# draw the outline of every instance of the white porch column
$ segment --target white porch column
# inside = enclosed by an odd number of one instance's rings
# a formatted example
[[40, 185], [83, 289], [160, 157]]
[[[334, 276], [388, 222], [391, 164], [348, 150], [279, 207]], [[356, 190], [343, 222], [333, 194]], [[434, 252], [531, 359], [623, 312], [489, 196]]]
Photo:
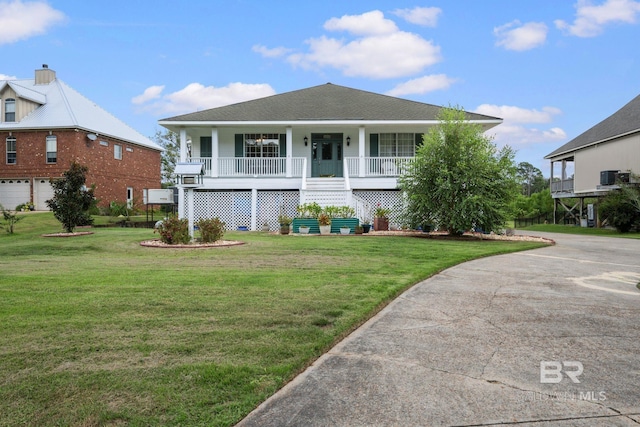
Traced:
[[186, 162], [187, 160], [187, 136], [186, 129], [182, 128], [181, 127], [179, 135], [180, 143], [180, 162]]
[[211, 172], [211, 176], [215, 178], [218, 177], [218, 168], [219, 148], [218, 133], [218, 129], [214, 127], [211, 132], [212, 144], [212, 159]]
[[[180, 151], [179, 156], [180, 158], [180, 162], [187, 162], [187, 136], [186, 129], [181, 128], [179, 133], [180, 147]], [[179, 185], [178, 190], [178, 217], [182, 219], [187, 215], [187, 210], [185, 204], [185, 189]]]
[[251, 219], [250, 230], [252, 231], [256, 231], [257, 229], [257, 200], [258, 198], [257, 189], [253, 188], [251, 194]]
[[359, 171], [359, 177], [364, 177], [366, 169], [365, 148], [365, 129], [364, 125], [359, 127], [358, 141]]
[[551, 161], [550, 164], [550, 191], [553, 192], [553, 186], [554, 168], [554, 161]]
[[192, 241], [194, 238], [194, 191], [192, 187], [187, 190], [187, 212], [188, 222], [189, 234]]
[[292, 176], [292, 149], [293, 145], [292, 136], [292, 127], [288, 126], [286, 129], [286, 166], [285, 164], [286, 172], [285, 176], [288, 178]]

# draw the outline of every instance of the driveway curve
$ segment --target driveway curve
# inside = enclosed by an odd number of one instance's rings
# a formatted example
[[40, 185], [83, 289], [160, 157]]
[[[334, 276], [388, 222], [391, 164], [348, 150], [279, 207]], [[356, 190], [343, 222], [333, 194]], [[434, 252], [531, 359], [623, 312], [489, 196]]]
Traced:
[[640, 281], [640, 240], [529, 232], [556, 240], [556, 246], [471, 261], [446, 270], [410, 288], [378, 314], [319, 359], [304, 372], [246, 417], [239, 426], [487, 426], [516, 424], [520, 426], [640, 426], [640, 291], [636, 286]]

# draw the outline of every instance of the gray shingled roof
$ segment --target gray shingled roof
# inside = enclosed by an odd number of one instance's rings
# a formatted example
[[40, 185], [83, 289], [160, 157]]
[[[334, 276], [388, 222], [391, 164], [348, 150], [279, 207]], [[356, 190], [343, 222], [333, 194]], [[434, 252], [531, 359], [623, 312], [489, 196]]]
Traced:
[[573, 151], [586, 146], [605, 141], [617, 137], [640, 131], [640, 94], [615, 113], [583, 133], [546, 156], [544, 157], [548, 159], [558, 155]]
[[[417, 102], [327, 83], [317, 86], [244, 102], [163, 119], [159, 122], [189, 122], [200, 121], [204, 122], [285, 121], [335, 120], [408, 121], [417, 120], [421, 121], [430, 120], [436, 121], [441, 107], [429, 104]], [[475, 121], [502, 121], [498, 118], [474, 113], [467, 113], [467, 119]]]

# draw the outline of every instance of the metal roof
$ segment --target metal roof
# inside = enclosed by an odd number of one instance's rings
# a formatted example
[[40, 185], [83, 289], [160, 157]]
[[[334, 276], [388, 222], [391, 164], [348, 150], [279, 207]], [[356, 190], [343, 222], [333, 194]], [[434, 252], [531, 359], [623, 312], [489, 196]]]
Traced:
[[40, 104], [41, 105], [19, 122], [0, 122], [0, 130], [45, 129], [77, 128], [157, 150], [163, 150], [160, 146], [148, 138], [144, 136], [82, 95], [59, 79], [55, 80], [48, 84], [35, 85], [35, 79], [0, 81], [0, 90], [8, 85], [15, 90], [18, 96]]
[[[213, 123], [227, 122], [231, 124], [235, 122], [307, 122], [315, 121], [350, 122], [367, 121], [386, 122], [418, 122], [437, 121], [442, 107], [346, 87], [329, 83], [317, 86], [221, 107], [186, 114], [160, 120], [161, 125], [179, 125], [185, 122], [206, 122]], [[467, 120], [499, 124], [503, 119], [475, 113], [466, 112]]]
[[607, 141], [616, 138], [634, 133], [640, 132], [640, 94], [616, 112], [580, 135], [544, 157], [548, 159], [574, 151], [584, 147]]

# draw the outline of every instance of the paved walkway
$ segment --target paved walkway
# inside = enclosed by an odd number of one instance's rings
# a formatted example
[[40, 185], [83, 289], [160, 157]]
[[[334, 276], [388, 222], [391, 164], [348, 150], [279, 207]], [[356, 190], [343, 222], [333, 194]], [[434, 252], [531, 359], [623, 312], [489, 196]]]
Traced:
[[[640, 280], [640, 240], [577, 236], [544, 233], [558, 242], [556, 246], [472, 261], [449, 269], [411, 288], [368, 322], [328, 352], [302, 374], [249, 415], [239, 426], [485, 426], [517, 424], [523, 426], [638, 426], [640, 422], [640, 290], [635, 286]], [[541, 361], [547, 370], [541, 382]]]

